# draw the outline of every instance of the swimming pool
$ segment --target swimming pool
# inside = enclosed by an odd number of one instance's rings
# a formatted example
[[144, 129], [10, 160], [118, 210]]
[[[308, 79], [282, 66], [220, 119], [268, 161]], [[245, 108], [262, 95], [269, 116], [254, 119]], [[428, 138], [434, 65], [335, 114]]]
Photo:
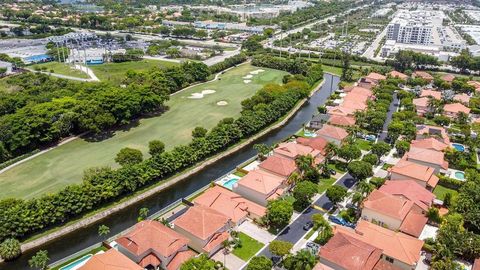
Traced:
[[234, 178], [232, 179], [231, 179], [227, 181], [223, 184], [223, 186], [231, 190], [233, 189], [233, 185], [238, 182], [239, 179]]
[[304, 136], [307, 137], [316, 137], [317, 135], [314, 131], [304, 130]]
[[452, 143], [452, 145], [456, 150], [460, 152], [464, 152], [465, 150], [465, 146], [461, 144], [456, 143]]
[[460, 180], [465, 180], [465, 173], [461, 171], [457, 171], [454, 173], [455, 177], [456, 178]]
[[229, 174], [221, 179], [215, 183], [231, 190], [233, 189], [234, 184], [238, 182], [239, 181], [241, 177], [237, 175], [233, 174]]
[[75, 270], [79, 268], [85, 264], [93, 255], [91, 254], [87, 254], [89, 255], [86, 255], [60, 268], [59, 270]]

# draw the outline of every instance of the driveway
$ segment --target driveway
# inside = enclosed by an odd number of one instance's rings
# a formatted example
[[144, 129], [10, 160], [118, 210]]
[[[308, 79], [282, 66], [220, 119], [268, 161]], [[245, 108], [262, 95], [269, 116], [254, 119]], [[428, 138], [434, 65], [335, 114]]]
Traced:
[[271, 241], [275, 239], [275, 236], [264, 229], [261, 228], [256, 225], [251, 221], [247, 220], [240, 225], [237, 230], [246, 234], [260, 242], [264, 243], [262, 244], [267, 244], [271, 242]]
[[225, 255], [224, 250], [222, 249], [212, 256], [213, 260], [221, 262], [229, 269], [241, 269], [241, 268], [245, 263], [246, 262], [242, 260], [236, 256], [232, 253], [231, 252]]

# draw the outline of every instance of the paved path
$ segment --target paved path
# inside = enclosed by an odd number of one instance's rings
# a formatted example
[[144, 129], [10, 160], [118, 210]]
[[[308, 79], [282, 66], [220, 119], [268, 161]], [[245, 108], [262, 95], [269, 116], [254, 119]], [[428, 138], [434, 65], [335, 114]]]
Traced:
[[[36, 73], [40, 73], [48, 75], [59, 78], [78, 81], [84, 82], [88, 82], [95, 81], [95, 80], [91, 78], [87, 79], [64, 75], [56, 73], [52, 73], [48, 72], [33, 70], [35, 69], [27, 68], [25, 66], [25, 69], [31, 72]], [[98, 81], [98, 78], [97, 79]]]

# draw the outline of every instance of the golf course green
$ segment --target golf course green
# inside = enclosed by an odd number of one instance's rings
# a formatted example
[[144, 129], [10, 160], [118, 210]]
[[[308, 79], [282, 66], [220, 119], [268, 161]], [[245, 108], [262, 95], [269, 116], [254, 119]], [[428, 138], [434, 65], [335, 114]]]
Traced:
[[209, 129], [216, 125], [222, 118], [238, 116], [241, 110], [241, 101], [251, 96], [264, 85], [268, 83], [280, 83], [286, 72], [264, 68], [265, 72], [249, 73], [260, 69], [249, 64], [244, 64], [230, 70], [221, 75], [217, 80], [194, 86], [183, 90], [172, 96], [168, 102], [169, 110], [161, 115], [142, 119], [118, 130], [113, 131], [100, 140], [94, 140], [87, 138], [80, 138], [64, 144], [14, 167], [0, 174], [0, 198], [12, 197], [17, 198], [30, 198], [56, 191], [70, 184], [81, 182], [84, 170], [91, 167], [106, 166], [117, 166], [114, 161], [115, 156], [121, 148], [130, 147], [139, 149], [147, 156], [148, 142], [155, 139], [163, 141], [168, 149], [180, 144], [188, 143], [191, 139], [191, 131], [199, 125]]

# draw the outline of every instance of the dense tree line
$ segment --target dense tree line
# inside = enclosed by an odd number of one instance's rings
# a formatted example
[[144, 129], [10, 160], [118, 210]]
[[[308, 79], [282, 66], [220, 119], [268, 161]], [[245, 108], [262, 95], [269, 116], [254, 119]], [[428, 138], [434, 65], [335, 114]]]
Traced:
[[267, 54], [265, 55], [258, 55], [253, 58], [252, 63], [253, 65], [275, 69], [286, 71], [293, 74], [298, 74], [307, 75], [308, 67], [306, 63], [300, 59], [288, 59], [279, 57], [275, 57]]
[[467, 49], [461, 51], [461, 53], [457, 56], [453, 57], [450, 59], [450, 63], [455, 67], [459, 68], [463, 72], [469, 70], [480, 70], [480, 57], [473, 57], [469, 50]]
[[234, 66], [246, 61], [247, 60], [247, 56], [244, 54], [243, 53], [227, 58], [223, 61], [213, 65], [208, 68], [210, 68], [210, 72], [213, 74]]
[[24, 74], [8, 79], [8, 83], [16, 85], [21, 89], [12, 93], [0, 92], [0, 162], [43, 146], [57, 142], [61, 139], [73, 134], [77, 134], [88, 131], [98, 133], [114, 126], [126, 124], [131, 120], [141, 115], [164, 110], [163, 104], [171, 93], [175, 92], [194, 82], [205, 81], [211, 73], [208, 67], [201, 63], [188, 62], [177, 67], [172, 67], [164, 70], [159, 68], [143, 73], [129, 71], [125, 80], [126, 87], [116, 87], [108, 84], [76, 83], [39, 74]]
[[436, 57], [429, 55], [408, 50], [400, 50], [395, 56], [393, 60], [387, 60], [385, 64], [392, 66], [397, 70], [403, 72], [410, 70], [415, 70], [427, 66], [435, 66], [439, 65], [438, 59]]
[[[107, 167], [90, 169], [86, 171], [81, 184], [71, 185], [56, 193], [29, 200], [13, 199], [5, 199], [0, 202], [0, 241], [9, 238], [23, 238], [46, 228], [64, 223], [80, 215], [133, 192], [141, 188], [166, 178], [203, 160], [250, 136], [278, 120], [291, 110], [297, 102], [308, 95], [310, 87], [308, 83], [301, 81], [291, 81], [281, 86], [275, 87], [267, 86], [260, 90], [245, 103], [250, 105], [244, 107], [238, 119], [227, 118], [219, 122], [216, 127], [207, 132], [197, 132], [190, 144], [178, 146], [169, 151], [150, 151], [155, 154], [150, 158], [141, 161], [137, 160], [133, 163], [129, 162], [117, 170]], [[129, 90], [136, 89], [129, 86]]]

